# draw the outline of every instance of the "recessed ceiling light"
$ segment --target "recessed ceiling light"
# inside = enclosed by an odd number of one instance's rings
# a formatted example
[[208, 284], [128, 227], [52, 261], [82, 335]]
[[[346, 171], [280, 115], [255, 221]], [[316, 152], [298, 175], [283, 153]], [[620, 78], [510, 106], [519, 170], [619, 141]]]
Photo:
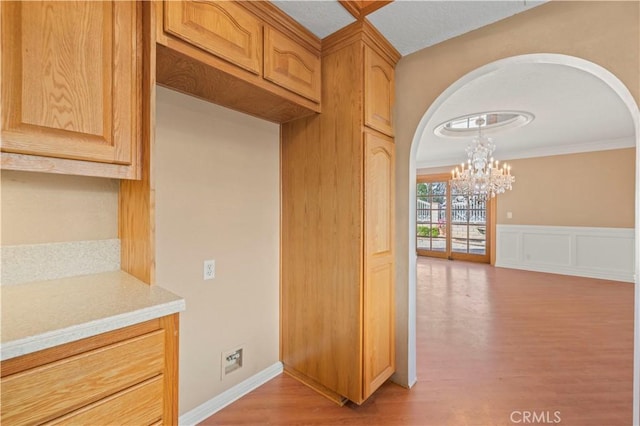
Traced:
[[451, 119], [437, 126], [434, 130], [434, 134], [438, 136], [449, 137], [465, 137], [476, 134], [478, 130], [478, 123], [482, 122], [482, 129], [484, 133], [496, 133], [500, 131], [521, 127], [529, 123], [535, 118], [532, 113], [521, 111], [492, 111], [469, 114]]

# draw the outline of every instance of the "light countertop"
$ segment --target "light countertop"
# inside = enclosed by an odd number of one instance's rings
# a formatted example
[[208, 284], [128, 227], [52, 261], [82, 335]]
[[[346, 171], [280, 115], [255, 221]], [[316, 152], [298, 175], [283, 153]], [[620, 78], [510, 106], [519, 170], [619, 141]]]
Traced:
[[121, 271], [110, 272], [22, 284], [0, 286], [1, 321], [0, 328], [0, 359], [4, 360], [67, 343], [185, 310], [185, 303], [184, 299], [158, 286], [150, 286]]

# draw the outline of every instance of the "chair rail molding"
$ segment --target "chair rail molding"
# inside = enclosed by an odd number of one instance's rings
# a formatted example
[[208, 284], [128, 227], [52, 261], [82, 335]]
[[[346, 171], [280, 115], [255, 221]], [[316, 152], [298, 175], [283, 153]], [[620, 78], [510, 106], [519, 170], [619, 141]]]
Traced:
[[498, 224], [497, 229], [496, 266], [501, 267], [619, 281], [634, 283], [635, 236], [633, 228], [572, 227], [565, 226], [504, 225]]

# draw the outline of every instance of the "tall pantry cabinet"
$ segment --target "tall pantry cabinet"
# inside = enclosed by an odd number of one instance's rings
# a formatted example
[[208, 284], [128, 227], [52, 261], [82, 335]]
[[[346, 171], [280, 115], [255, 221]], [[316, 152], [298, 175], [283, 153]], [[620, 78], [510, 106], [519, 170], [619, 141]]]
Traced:
[[366, 21], [359, 21], [323, 40], [322, 61], [322, 98], [323, 112], [319, 115], [282, 124], [282, 198], [281, 353], [286, 372], [339, 403], [349, 400], [361, 404], [395, 371], [394, 329], [394, 205], [395, 165], [392, 116], [394, 83], [394, 67], [399, 58], [398, 52]]

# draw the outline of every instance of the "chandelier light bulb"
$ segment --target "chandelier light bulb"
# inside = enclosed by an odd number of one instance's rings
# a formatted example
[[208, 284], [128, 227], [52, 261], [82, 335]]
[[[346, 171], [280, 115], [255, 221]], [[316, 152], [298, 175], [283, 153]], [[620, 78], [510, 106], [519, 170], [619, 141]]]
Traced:
[[464, 161], [461, 164], [461, 169], [455, 168], [452, 172], [452, 178], [451, 183], [454, 190], [462, 194], [469, 195], [476, 194], [485, 195], [493, 197], [497, 194], [503, 194], [507, 189], [511, 190], [516, 177], [511, 175], [511, 167], [507, 163], [503, 163], [501, 168], [498, 160], [494, 160], [492, 154], [495, 149], [495, 145], [491, 139], [482, 134], [482, 125], [486, 123], [481, 117], [476, 122], [478, 129], [478, 135], [473, 138], [466, 151], [468, 157], [466, 169]]

